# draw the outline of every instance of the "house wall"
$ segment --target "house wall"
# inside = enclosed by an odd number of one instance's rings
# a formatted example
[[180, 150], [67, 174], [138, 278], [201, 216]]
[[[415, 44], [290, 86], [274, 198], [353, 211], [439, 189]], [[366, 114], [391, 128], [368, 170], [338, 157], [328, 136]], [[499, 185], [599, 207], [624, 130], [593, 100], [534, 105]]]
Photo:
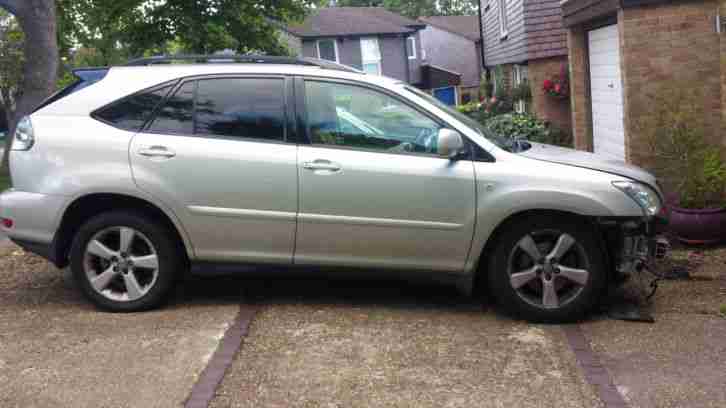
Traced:
[[[378, 36], [379, 45], [382, 59], [382, 71], [383, 75], [414, 84], [421, 81], [421, 60], [422, 50], [419, 36], [416, 41], [417, 51], [417, 59], [407, 60], [405, 36], [395, 35], [397, 36]], [[360, 69], [362, 68], [362, 59], [360, 41], [359, 37], [342, 37], [336, 39], [338, 50], [338, 57], [341, 64], [348, 65]], [[303, 42], [302, 51], [304, 57], [318, 58], [316, 40], [305, 39]], [[407, 66], [409, 71], [407, 76]]]
[[499, 0], [481, 0], [483, 25], [484, 31], [484, 41], [486, 62], [487, 66], [494, 66], [502, 64], [524, 62], [527, 58], [527, 53], [525, 37], [524, 12], [524, 4], [523, 0], [504, 0], [507, 6], [508, 24], [508, 34], [506, 38], [502, 39], [500, 33], [499, 4]]
[[524, 15], [525, 35], [527, 42], [527, 47], [528, 59], [532, 60], [534, 59], [554, 57], [567, 55], [567, 50], [566, 31], [563, 26], [562, 11], [560, 0], [524, 0]]
[[[726, 135], [723, 131], [723, 106], [721, 60], [720, 36], [715, 32], [715, 17], [718, 5], [714, 0], [684, 1], [657, 5], [619, 9], [617, 16], [621, 45], [621, 66], [624, 97], [624, 116], [626, 157], [633, 163], [647, 167], [652, 158], [645, 141], [638, 137], [637, 123], [653, 114], [651, 97], [671, 85], [680, 86], [685, 85], [701, 95], [690, 97], [694, 100], [683, 100], [684, 104], [695, 103], [701, 111], [699, 115], [706, 139], [712, 144], [726, 146]], [[592, 150], [591, 117], [591, 103], [588, 91], [586, 33], [583, 27], [574, 27], [568, 34], [573, 89], [571, 102], [576, 146], [582, 149]]]
[[461, 87], [478, 87], [481, 75], [481, 62], [480, 51], [477, 43], [469, 39], [442, 29], [429, 25], [425, 30], [421, 31], [421, 35], [423, 46], [426, 51], [426, 62], [461, 74]]
[[563, 66], [567, 66], [568, 62], [567, 57], [553, 57], [534, 60], [530, 61], [528, 67], [528, 72], [532, 93], [532, 108], [534, 113], [537, 117], [548, 121], [564, 132], [571, 133], [572, 125], [572, 117], [570, 108], [569, 99], [560, 100], [546, 94], [543, 89], [543, 83], [545, 79], [551, 79], [560, 73]]
[[410, 80], [410, 84], [417, 84], [423, 81], [422, 72], [421, 68], [423, 64], [423, 60], [424, 52], [422, 39], [420, 30], [415, 34], [416, 40], [416, 59], [409, 60]]

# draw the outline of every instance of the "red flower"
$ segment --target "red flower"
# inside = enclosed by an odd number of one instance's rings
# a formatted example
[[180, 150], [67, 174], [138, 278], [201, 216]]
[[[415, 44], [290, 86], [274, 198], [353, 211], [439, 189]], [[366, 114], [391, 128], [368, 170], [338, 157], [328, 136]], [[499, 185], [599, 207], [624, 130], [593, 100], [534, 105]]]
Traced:
[[560, 83], [556, 84], [554, 88], [555, 92], [559, 94], [561, 92], [561, 88], [562, 89], [560, 84], [558, 84]]
[[545, 80], [544, 81], [543, 86], [544, 90], [549, 91], [551, 90], [553, 86], [553, 82], [551, 80], [547, 79]]

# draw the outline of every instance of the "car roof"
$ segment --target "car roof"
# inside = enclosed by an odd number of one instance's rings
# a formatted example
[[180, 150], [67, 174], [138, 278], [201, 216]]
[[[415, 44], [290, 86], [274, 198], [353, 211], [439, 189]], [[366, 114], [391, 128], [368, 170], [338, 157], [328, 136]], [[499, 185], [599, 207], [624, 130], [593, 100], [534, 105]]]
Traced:
[[57, 103], [50, 104], [36, 113], [43, 115], [84, 115], [121, 98], [166, 82], [182, 78], [197, 76], [230, 75], [253, 75], [308, 76], [356, 81], [384, 87], [388, 87], [402, 83], [396, 79], [350, 71], [323, 68], [316, 66], [291, 64], [217, 63], [186, 64], [160, 64], [144, 66], [123, 66], [111, 67], [106, 77], [97, 83], [68, 96]]

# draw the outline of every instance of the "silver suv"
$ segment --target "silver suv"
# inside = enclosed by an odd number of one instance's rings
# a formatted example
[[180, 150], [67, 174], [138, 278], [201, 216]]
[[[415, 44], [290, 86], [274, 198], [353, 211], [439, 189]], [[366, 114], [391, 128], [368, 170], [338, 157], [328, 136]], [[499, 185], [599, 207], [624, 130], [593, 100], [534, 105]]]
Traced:
[[75, 71], [79, 81], [52, 97], [18, 125], [9, 159], [14, 187], [0, 195], [2, 230], [16, 243], [61, 267], [70, 266], [81, 290], [97, 307], [122, 313], [159, 307], [177, 278], [195, 264], [244, 264], [305, 267], [331, 267], [341, 275], [356, 269], [401, 271], [451, 282], [468, 293], [484, 288], [508, 311], [533, 321], [577, 320], [595, 305], [606, 286], [637, 270], [652, 255], [656, 221], [662, 212], [662, 195], [651, 173], [586, 152], [502, 138], [409, 84], [321, 61], [262, 57], [229, 57], [213, 61], [197, 56], [192, 64], [180, 64], [161, 58], [133, 61], [129, 66]]

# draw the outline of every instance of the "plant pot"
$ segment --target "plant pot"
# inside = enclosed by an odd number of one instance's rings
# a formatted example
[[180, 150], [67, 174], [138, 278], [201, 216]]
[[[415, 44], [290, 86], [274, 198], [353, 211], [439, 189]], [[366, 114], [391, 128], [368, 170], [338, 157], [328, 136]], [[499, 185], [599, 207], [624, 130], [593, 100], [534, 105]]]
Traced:
[[669, 206], [670, 212], [669, 229], [676, 237], [680, 241], [687, 244], [714, 244], [722, 241], [726, 241], [726, 208], [706, 209], [686, 209], [675, 206]]

